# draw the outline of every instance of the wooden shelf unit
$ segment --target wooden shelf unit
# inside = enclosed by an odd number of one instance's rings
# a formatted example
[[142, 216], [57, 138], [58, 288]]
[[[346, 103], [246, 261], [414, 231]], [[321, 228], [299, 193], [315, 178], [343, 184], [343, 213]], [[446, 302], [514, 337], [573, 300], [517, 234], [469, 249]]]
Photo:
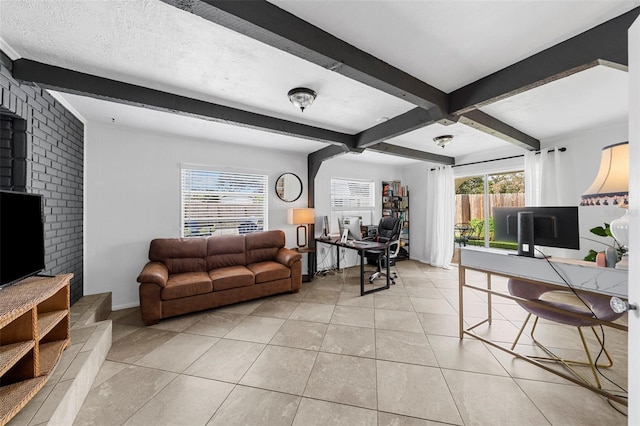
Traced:
[[400, 239], [401, 249], [397, 259], [400, 260], [409, 258], [410, 249], [409, 245], [410, 241], [409, 236], [409, 194], [408, 187], [402, 186], [400, 181], [382, 181], [382, 217], [388, 216], [397, 217], [401, 219], [403, 223]]
[[6, 425], [35, 395], [45, 384], [58, 362], [64, 350], [70, 343], [70, 305], [69, 300], [71, 273], [52, 277], [32, 277], [0, 290], [0, 426]]

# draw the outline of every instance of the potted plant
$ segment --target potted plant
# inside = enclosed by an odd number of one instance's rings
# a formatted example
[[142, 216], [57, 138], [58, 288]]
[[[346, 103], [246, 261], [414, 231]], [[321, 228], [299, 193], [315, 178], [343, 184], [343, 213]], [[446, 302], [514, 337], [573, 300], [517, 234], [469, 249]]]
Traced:
[[[591, 229], [590, 228], [590, 232], [595, 235], [602, 237], [611, 237], [613, 240], [613, 245], [607, 243], [602, 241], [589, 238], [585, 238], [585, 239], [605, 245], [608, 247], [615, 249], [617, 261], [621, 259], [623, 254], [626, 253], [627, 249], [619, 243], [613, 235], [610, 230], [610, 226], [607, 222], [603, 226], [598, 226]], [[585, 261], [590, 261], [595, 262], [598, 251], [591, 249], [588, 254], [584, 258]]]

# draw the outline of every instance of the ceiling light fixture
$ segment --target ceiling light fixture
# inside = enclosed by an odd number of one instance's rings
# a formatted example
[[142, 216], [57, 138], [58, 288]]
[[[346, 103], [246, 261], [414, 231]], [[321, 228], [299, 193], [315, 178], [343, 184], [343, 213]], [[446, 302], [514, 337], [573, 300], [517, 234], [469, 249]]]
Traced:
[[443, 135], [435, 137], [434, 136], [433, 140], [437, 145], [443, 148], [449, 144], [453, 139], [453, 135]]
[[289, 99], [295, 106], [300, 108], [302, 112], [312, 104], [317, 96], [316, 92], [310, 89], [306, 88], [294, 88], [289, 91], [288, 94]]

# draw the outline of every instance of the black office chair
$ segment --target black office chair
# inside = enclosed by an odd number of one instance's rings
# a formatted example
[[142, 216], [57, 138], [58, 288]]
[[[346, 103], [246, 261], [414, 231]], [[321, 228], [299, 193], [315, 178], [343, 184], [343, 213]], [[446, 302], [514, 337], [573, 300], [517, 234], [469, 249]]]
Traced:
[[[380, 221], [375, 236], [368, 239], [378, 242], [389, 244], [389, 258], [388, 260], [384, 250], [369, 250], [365, 251], [365, 255], [369, 263], [376, 264], [378, 269], [370, 276], [369, 281], [371, 284], [376, 278], [387, 275], [383, 271], [383, 266], [386, 266], [386, 262], [390, 262], [390, 266], [394, 264], [394, 260], [397, 256], [400, 249], [400, 235], [402, 228], [402, 219], [394, 217], [383, 217]], [[392, 284], [395, 284], [395, 279], [398, 275], [394, 272], [389, 278]]]

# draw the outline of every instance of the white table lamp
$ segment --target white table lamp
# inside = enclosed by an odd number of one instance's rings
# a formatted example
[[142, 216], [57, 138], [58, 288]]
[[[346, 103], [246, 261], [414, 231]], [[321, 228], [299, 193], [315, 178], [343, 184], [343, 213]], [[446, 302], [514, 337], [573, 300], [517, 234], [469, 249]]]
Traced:
[[[307, 230], [306, 225], [315, 223], [315, 216], [313, 208], [294, 208], [288, 209], [287, 216], [287, 223], [290, 224], [299, 225], [296, 232], [297, 234], [297, 243], [298, 247], [305, 247], [307, 244]], [[300, 237], [301, 229], [302, 229], [303, 238]]]

